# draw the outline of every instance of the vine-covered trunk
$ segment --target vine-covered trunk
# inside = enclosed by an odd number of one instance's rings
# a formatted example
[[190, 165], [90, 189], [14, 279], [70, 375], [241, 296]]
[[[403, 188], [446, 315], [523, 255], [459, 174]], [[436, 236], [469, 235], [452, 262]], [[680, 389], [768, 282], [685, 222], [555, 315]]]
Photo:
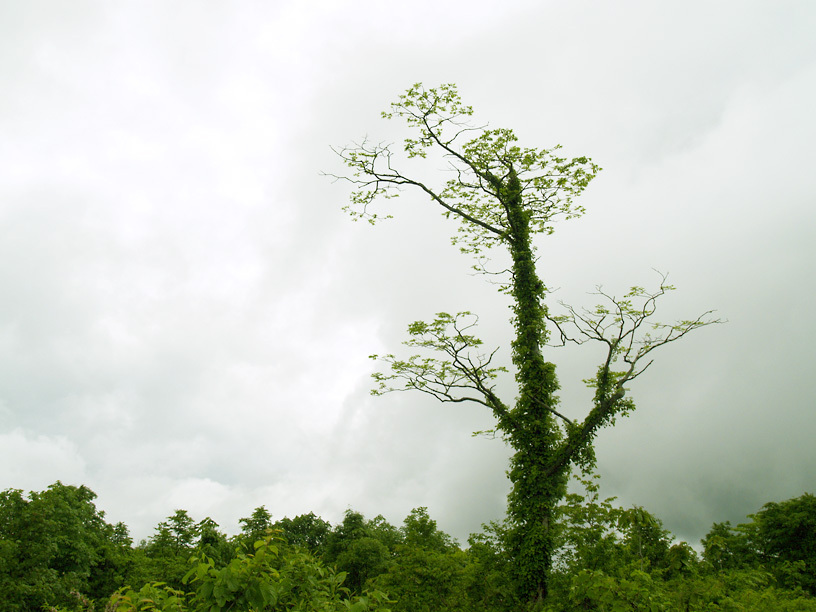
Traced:
[[512, 526], [509, 544], [521, 595], [530, 602], [542, 601], [547, 595], [547, 577], [551, 564], [553, 545], [551, 526], [554, 508], [565, 493], [566, 473], [549, 474], [555, 449], [562, 437], [553, 413], [558, 400], [555, 394], [558, 388], [554, 365], [544, 360], [542, 348], [546, 338], [544, 295], [545, 289], [537, 274], [530, 237], [530, 219], [522, 204], [520, 185], [515, 173], [511, 171], [501, 190], [510, 230], [507, 240], [513, 263], [513, 286], [515, 339], [512, 344], [519, 394], [511, 413], [512, 426], [508, 438], [515, 451], [509, 472], [512, 488], [508, 501], [508, 512]]

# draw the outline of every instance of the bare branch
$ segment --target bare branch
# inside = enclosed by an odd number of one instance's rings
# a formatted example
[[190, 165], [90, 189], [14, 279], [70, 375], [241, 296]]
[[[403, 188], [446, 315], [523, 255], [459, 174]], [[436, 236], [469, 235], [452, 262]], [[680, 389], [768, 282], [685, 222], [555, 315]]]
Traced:
[[[362, 211], [352, 214], [357, 217], [373, 219], [377, 217], [368, 213], [368, 206], [379, 195], [395, 197], [388, 191], [405, 186], [413, 186], [419, 188], [444, 209], [500, 238], [504, 237], [505, 231], [493, 226], [450, 203], [438, 193], [420, 181], [406, 177], [391, 167], [392, 152], [389, 145], [377, 145], [373, 148], [367, 148], [365, 140], [361, 144], [340, 149], [331, 148], [345, 163], [355, 171], [353, 177], [331, 174], [323, 174], [337, 180], [344, 180], [362, 189], [352, 194], [352, 202], [362, 205]], [[378, 168], [379, 160], [384, 160], [385, 168]], [[351, 212], [350, 207], [345, 208]]]
[[[583, 309], [579, 312], [572, 306], [560, 302], [566, 313], [559, 315], [545, 315], [558, 331], [559, 343], [551, 346], [563, 346], [567, 343], [581, 344], [591, 341], [600, 342], [607, 348], [605, 357], [594, 377], [585, 382], [596, 390], [594, 405], [583, 422], [575, 427], [568, 428], [569, 434], [558, 453], [558, 458], [552, 468], [554, 473], [582, 449], [587, 448], [598, 429], [618, 416], [634, 409], [634, 402], [625, 398], [625, 384], [641, 375], [654, 361], [641, 364], [645, 357], [661, 346], [677, 341], [695, 329], [724, 322], [712, 316], [714, 311], [707, 311], [692, 320], [685, 320], [670, 324], [648, 322], [657, 310], [657, 300], [675, 288], [666, 283], [667, 275], [662, 274], [658, 290], [649, 292], [640, 287], [633, 287], [620, 299], [598, 287], [594, 293], [605, 299], [592, 310]], [[614, 369], [619, 362], [624, 366], [619, 372]], [[648, 325], [651, 331], [640, 331]]]

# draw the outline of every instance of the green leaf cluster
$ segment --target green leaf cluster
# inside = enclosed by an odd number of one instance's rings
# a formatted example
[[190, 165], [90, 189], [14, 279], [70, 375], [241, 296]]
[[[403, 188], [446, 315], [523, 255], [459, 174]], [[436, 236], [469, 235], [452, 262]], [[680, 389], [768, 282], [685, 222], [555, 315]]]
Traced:
[[113, 595], [107, 608], [117, 612], [135, 612], [145, 610], [160, 612], [220, 612], [228, 610], [245, 610], [249, 612], [267, 612], [295, 610], [306, 612], [388, 612], [388, 599], [382, 592], [374, 590], [354, 597], [343, 584], [346, 574], [329, 568], [306, 551], [290, 547], [276, 536], [270, 535], [255, 543], [252, 551], [241, 551], [226, 565], [218, 566], [213, 559], [202, 554], [194, 555], [190, 561], [192, 566], [182, 581], [190, 591], [173, 589], [164, 583], [150, 583], [139, 589], [123, 588]]

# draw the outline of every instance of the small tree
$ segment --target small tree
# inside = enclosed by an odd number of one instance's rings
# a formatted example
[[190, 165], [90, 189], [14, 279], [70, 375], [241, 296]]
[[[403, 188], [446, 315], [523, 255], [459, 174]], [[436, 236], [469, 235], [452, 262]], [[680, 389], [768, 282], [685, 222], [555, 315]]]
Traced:
[[[351, 170], [351, 176], [334, 176], [351, 182], [355, 187], [346, 210], [355, 218], [374, 223], [388, 217], [375, 213], [375, 200], [396, 197], [407, 187], [423, 193], [449, 217], [461, 222], [452, 242], [479, 259], [476, 268], [484, 271], [485, 253], [493, 248], [504, 248], [512, 261], [501, 290], [511, 296], [515, 336], [510, 344], [518, 394], [513, 404], [499, 398], [494, 381], [506, 368], [492, 364], [496, 351], [482, 353], [480, 340], [471, 333], [478, 318], [469, 312], [439, 313], [433, 321], [411, 323], [407, 345], [425, 352], [402, 360], [390, 354], [380, 358], [391, 367], [389, 372], [375, 374], [377, 395], [395, 390], [415, 389], [444, 402], [476, 402], [491, 410], [496, 419], [496, 429], [514, 449], [509, 475], [513, 486], [507, 502], [511, 526], [508, 542], [521, 595], [530, 602], [541, 602], [546, 595], [547, 577], [553, 552], [552, 515], [564, 493], [573, 463], [586, 469], [594, 464], [592, 441], [600, 428], [613, 423], [616, 417], [634, 409], [633, 401], [625, 396], [625, 386], [648, 368], [652, 351], [714, 321], [706, 313], [696, 319], [670, 324], [650, 323], [658, 299], [672, 289], [664, 275], [656, 292], [635, 287], [621, 299], [597, 289], [605, 304], [589, 312], [566, 306], [563, 315], [551, 314], [544, 302], [548, 292], [538, 273], [533, 238], [538, 234], [552, 234], [554, 221], [581, 216], [583, 209], [573, 203], [601, 169], [587, 157], [568, 159], [557, 156], [558, 147], [543, 149], [521, 148], [513, 131], [470, 124], [473, 109], [463, 104], [454, 84], [427, 89], [416, 83], [382, 117], [404, 119], [413, 131], [401, 148], [407, 159], [398, 163], [399, 150], [390, 145], [365, 141], [335, 151]], [[554, 344], [599, 342], [607, 352], [590, 384], [595, 390], [593, 404], [582, 421], [570, 420], [558, 410], [556, 367], [543, 357], [550, 337], [548, 322], [557, 332]], [[399, 169], [408, 160], [430, 157], [446, 162], [452, 178], [438, 186]]]
[[22, 490], [10, 489], [0, 492], [0, 610], [11, 612], [43, 609], [48, 605], [71, 605], [75, 602], [103, 598], [122, 584], [122, 577], [130, 565], [131, 541], [124, 524], [110, 525], [105, 521], [104, 513], [95, 507], [96, 494], [86, 486], [65, 485], [58, 481], [41, 492], [32, 491], [25, 495]]
[[245, 517], [238, 519], [241, 526], [241, 538], [250, 545], [256, 541], [261, 540], [267, 535], [267, 530], [272, 529], [271, 515], [264, 505], [255, 508], [250, 517]]

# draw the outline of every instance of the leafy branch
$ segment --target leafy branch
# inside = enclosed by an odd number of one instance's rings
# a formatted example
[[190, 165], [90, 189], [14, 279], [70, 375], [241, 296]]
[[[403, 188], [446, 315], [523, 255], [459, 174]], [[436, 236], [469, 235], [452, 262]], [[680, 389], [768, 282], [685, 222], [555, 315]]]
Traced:
[[[517, 138], [512, 130], [477, 127], [468, 122], [474, 110], [462, 103], [454, 86], [449, 84], [428, 89], [416, 84], [391, 105], [391, 110], [382, 114], [385, 119], [402, 118], [419, 131], [418, 137], [403, 139], [403, 152], [407, 158], [426, 158], [429, 149], [437, 149], [455, 176], [439, 188], [406, 175], [395, 168], [396, 153], [392, 144], [361, 142], [333, 150], [351, 171], [351, 175], [324, 174], [336, 180], [347, 181], [354, 186], [349, 205], [343, 208], [356, 220], [364, 219], [373, 224], [391, 215], [380, 216], [372, 207], [375, 200], [398, 197], [405, 187], [417, 187], [443, 209], [445, 217], [453, 216], [462, 223], [452, 240], [463, 252], [475, 254], [512, 239], [513, 228], [509, 226], [505, 210], [495, 204], [502, 196], [500, 186], [512, 175], [518, 179], [521, 197], [533, 231], [552, 232], [552, 223], [557, 217], [571, 218], [583, 215], [583, 208], [573, 204], [573, 199], [581, 194], [600, 169], [588, 157], [564, 158], [555, 155], [560, 146], [549, 149], [522, 148], [516, 145]], [[461, 144], [462, 137], [475, 131], [479, 135]]]
[[508, 372], [505, 367], [491, 365], [498, 348], [489, 353], [478, 351], [483, 341], [469, 333], [478, 324], [478, 316], [466, 311], [455, 314], [438, 313], [432, 322], [415, 321], [407, 327], [410, 339], [402, 343], [410, 347], [433, 351], [446, 357], [442, 359], [416, 354], [405, 360], [397, 359], [393, 354], [369, 356], [390, 364], [391, 373], [375, 372], [372, 376], [378, 384], [371, 392], [373, 396], [395, 391], [418, 390], [444, 402], [474, 402], [490, 408], [501, 422], [509, 419], [509, 408], [496, 396], [494, 380], [502, 373]]

